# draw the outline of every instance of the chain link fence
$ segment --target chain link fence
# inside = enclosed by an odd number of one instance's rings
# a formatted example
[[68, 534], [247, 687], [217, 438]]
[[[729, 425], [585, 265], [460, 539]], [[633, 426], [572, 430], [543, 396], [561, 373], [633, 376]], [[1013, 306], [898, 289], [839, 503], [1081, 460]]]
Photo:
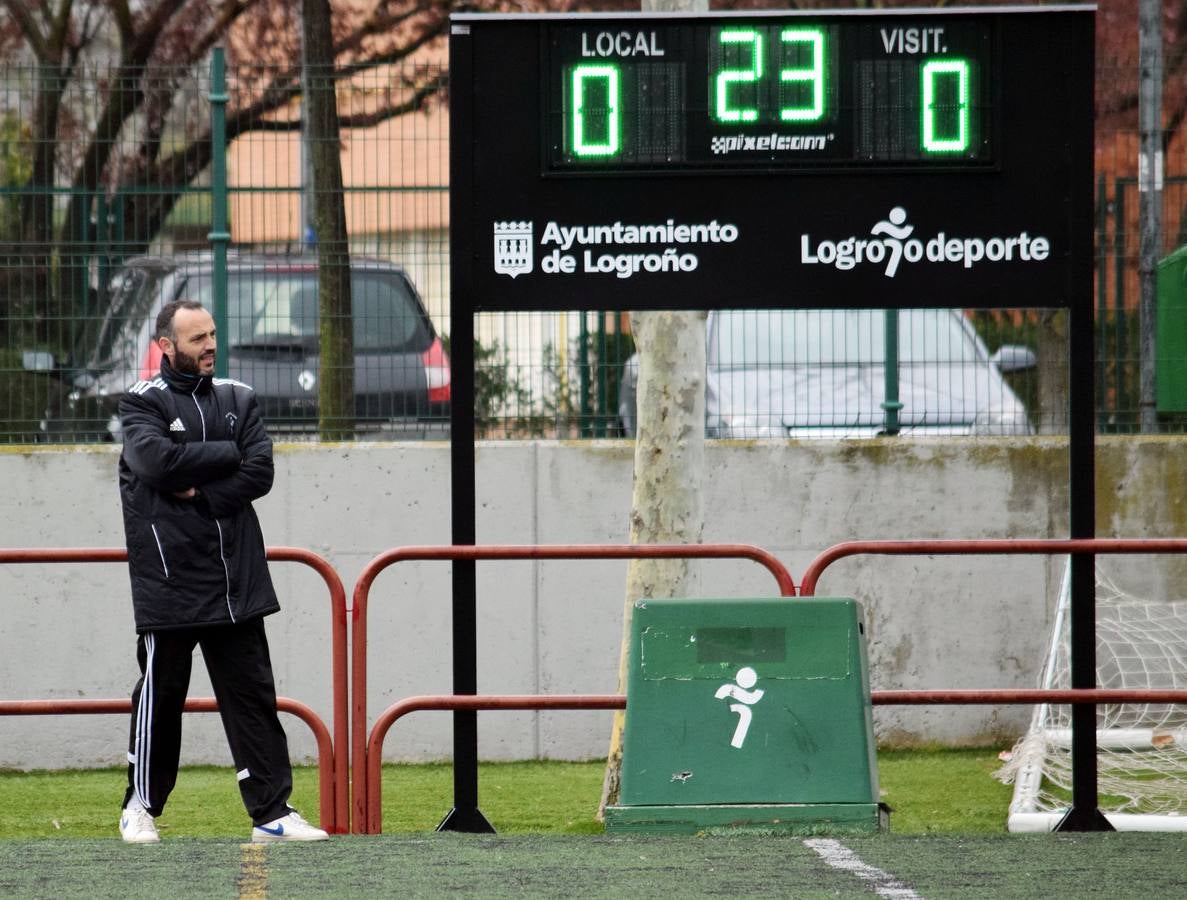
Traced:
[[[115, 405], [124, 387], [154, 373], [153, 319], [162, 302], [186, 296], [212, 303], [215, 280], [210, 242], [217, 192], [212, 176], [210, 66], [78, 67], [71, 71], [10, 63], [0, 65], [0, 443], [118, 440]], [[352, 273], [355, 418], [358, 437], [442, 437], [448, 433], [449, 262], [447, 70], [441, 61], [338, 73], [344, 202]], [[228, 323], [220, 344], [232, 377], [254, 384], [270, 423], [294, 438], [316, 434], [319, 364], [318, 247], [309, 174], [315, 139], [302, 133], [300, 74], [290, 68], [235, 66], [227, 71]], [[726, 437], [868, 435], [882, 431], [886, 401], [886, 332], [891, 325], [881, 312], [778, 312], [717, 311], [709, 316], [709, 434]], [[1061, 434], [1066, 428], [1066, 324], [1057, 310], [906, 311], [897, 318], [901, 423], [905, 434]], [[476, 415], [482, 437], [596, 438], [632, 435], [637, 358], [625, 313], [481, 314], [476, 321]], [[1137, 59], [1103, 52], [1098, 54], [1096, 281], [1098, 422], [1101, 432], [1134, 432], [1138, 422]], [[1168, 70], [1162, 288], [1166, 296], [1159, 334], [1159, 427], [1181, 433], [1187, 417], [1187, 334], [1175, 310], [1187, 314], [1187, 267], [1173, 252], [1187, 243], [1187, 164], [1182, 147], [1180, 71]]]

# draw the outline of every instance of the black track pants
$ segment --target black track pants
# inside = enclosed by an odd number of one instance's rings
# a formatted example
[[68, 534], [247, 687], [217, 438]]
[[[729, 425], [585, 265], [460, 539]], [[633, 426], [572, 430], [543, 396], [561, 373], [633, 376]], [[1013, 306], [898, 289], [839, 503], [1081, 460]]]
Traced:
[[254, 825], [264, 824], [286, 814], [292, 783], [287, 741], [277, 715], [274, 679], [262, 617], [241, 624], [145, 633], [138, 637], [137, 656], [142, 675], [133, 692], [127, 792], [124, 805], [135, 795], [153, 816], [160, 814], [176, 782], [180, 754], [183, 708], [189, 685], [193, 648], [200, 646], [215, 694], [237, 773], [242, 799]]

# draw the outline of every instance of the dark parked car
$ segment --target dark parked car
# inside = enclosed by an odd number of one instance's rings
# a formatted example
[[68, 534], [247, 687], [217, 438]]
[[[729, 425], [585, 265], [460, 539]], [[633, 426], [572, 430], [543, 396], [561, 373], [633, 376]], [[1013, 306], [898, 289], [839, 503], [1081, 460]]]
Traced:
[[[318, 414], [319, 346], [318, 263], [311, 257], [231, 254], [228, 260], [227, 333], [219, 335], [219, 353], [228, 360], [228, 375], [254, 387], [266, 423], [273, 432], [311, 432], [316, 426]], [[351, 259], [355, 373], [355, 409], [359, 430], [382, 436], [441, 436], [447, 433], [450, 396], [450, 372], [447, 356], [417, 291], [402, 268], [381, 260]], [[164, 302], [182, 298], [195, 299], [213, 309], [212, 257], [205, 253], [169, 257], [145, 256], [127, 260], [112, 280], [109, 310], [94, 334], [71, 362], [57, 370], [63, 389], [52, 398], [41, 428], [47, 440], [119, 439], [117, 408], [120, 395], [133, 382], [154, 376], [160, 365], [160, 352], [152, 338], [155, 319]], [[48, 354], [26, 353], [25, 367], [42, 372], [55, 368]]]

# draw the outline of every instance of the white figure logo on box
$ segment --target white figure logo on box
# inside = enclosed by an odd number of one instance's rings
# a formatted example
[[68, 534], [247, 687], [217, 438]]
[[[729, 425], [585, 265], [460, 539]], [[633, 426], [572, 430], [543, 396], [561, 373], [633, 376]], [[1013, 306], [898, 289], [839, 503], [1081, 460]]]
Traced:
[[730, 710], [738, 715], [739, 719], [730, 745], [738, 749], [742, 748], [752, 720], [752, 711], [750, 707], [757, 703], [764, 696], [763, 689], [751, 690], [757, 684], [758, 676], [752, 667], [743, 667], [737, 672], [736, 683], [722, 684], [715, 693], [716, 700], [730, 698], [739, 702], [730, 704]]

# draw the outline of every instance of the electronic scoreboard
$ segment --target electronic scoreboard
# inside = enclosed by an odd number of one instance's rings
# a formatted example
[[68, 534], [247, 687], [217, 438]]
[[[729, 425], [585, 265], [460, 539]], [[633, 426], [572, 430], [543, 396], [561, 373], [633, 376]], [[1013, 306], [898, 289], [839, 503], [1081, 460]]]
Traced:
[[457, 15], [451, 19], [451, 244], [454, 299], [476, 310], [701, 308], [1056, 307], [1091, 303], [1094, 12], [1088, 5], [707, 14]]

